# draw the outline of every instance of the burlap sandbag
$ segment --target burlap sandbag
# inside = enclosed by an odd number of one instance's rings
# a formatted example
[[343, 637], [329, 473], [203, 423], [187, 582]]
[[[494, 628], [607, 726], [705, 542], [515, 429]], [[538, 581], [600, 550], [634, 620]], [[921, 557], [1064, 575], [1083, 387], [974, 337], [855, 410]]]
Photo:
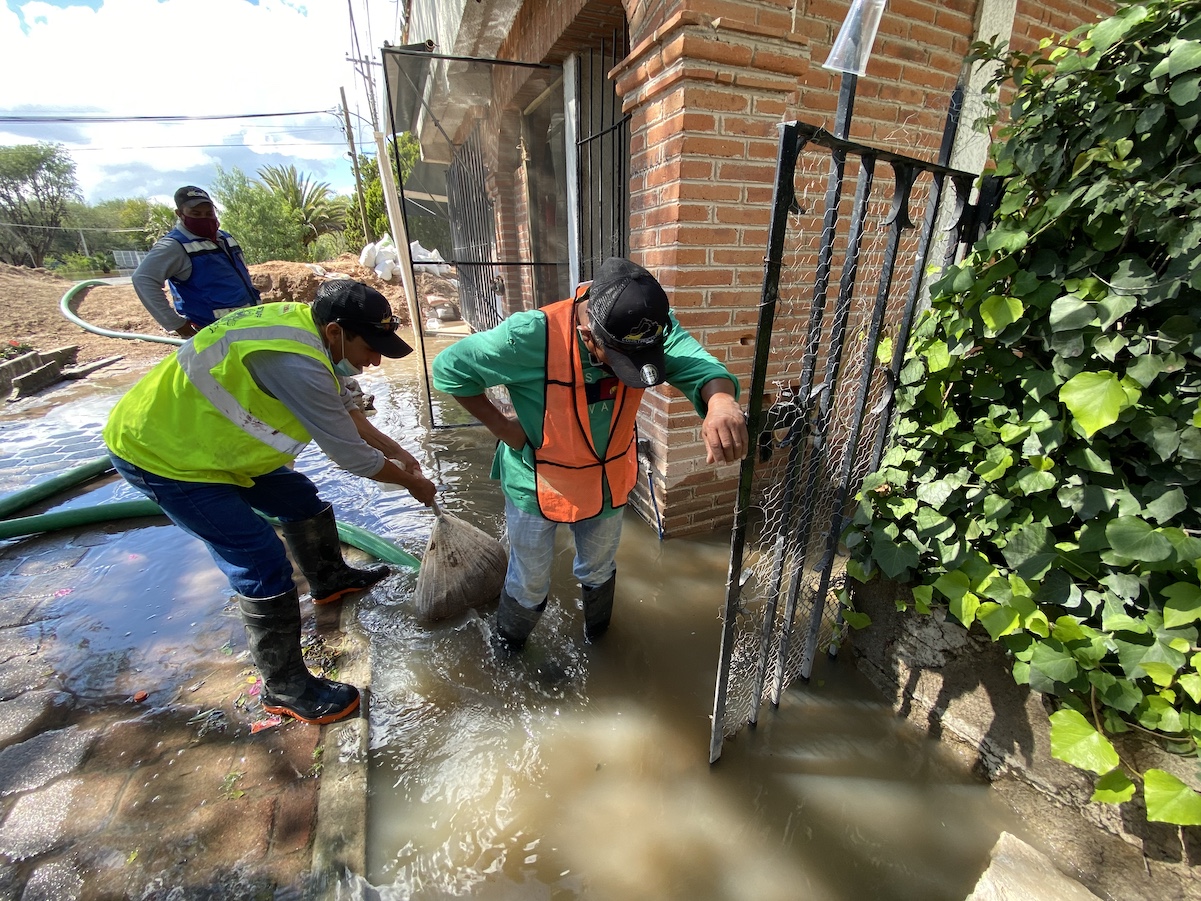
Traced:
[[415, 604], [419, 617], [428, 621], [435, 621], [455, 616], [470, 608], [497, 600], [507, 572], [507, 552], [502, 543], [470, 523], [444, 512], [434, 504], [436, 518], [419, 572], [415, 593]]

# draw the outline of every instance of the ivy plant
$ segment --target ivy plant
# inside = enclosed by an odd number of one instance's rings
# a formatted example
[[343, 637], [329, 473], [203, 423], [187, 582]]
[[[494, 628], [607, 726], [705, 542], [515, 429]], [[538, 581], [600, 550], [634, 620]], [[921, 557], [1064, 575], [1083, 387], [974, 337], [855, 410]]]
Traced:
[[1139, 771], [1120, 758], [1108, 736], [1133, 731], [1180, 753], [1196, 755], [1201, 727], [1201, 267], [1201, 0], [1158, 0], [1119, 8], [1115, 16], [1025, 54], [977, 44], [974, 57], [997, 66], [992, 95], [1011, 85], [1013, 100], [992, 151], [993, 166], [1006, 185], [995, 222], [962, 263], [946, 270], [931, 290], [931, 305], [916, 328], [897, 386], [894, 441], [879, 470], [865, 480], [845, 542], [851, 553], [850, 573], [863, 582], [878, 575], [910, 584], [918, 613], [942, 603], [965, 627], [977, 626], [1008, 649], [1016, 681], [1058, 700], [1051, 731], [1053, 755], [1098, 775], [1094, 800], [1122, 804], [1140, 791], [1149, 820], [1201, 825], [1201, 794], [1164, 770]]

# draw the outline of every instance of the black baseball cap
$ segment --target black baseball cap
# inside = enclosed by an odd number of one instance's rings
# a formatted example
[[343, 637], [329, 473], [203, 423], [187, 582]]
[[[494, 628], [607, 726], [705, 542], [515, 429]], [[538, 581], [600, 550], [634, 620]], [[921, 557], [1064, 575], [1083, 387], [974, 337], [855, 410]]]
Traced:
[[179, 210], [186, 210], [199, 203], [212, 203], [210, 196], [204, 189], [196, 186], [189, 185], [178, 188], [174, 195], [175, 208]]
[[597, 271], [589, 291], [589, 314], [593, 336], [604, 346], [608, 363], [616, 376], [625, 384], [637, 388], [651, 387], [665, 381], [664, 343], [671, 326], [668, 297], [659, 282], [645, 269], [629, 260], [614, 257], [605, 260]]
[[378, 291], [360, 282], [350, 279], [335, 279], [324, 282], [318, 289], [312, 305], [314, 317], [324, 323], [334, 322], [362, 338], [372, 349], [388, 358], [402, 358], [412, 352], [412, 348], [396, 334], [400, 321], [393, 313], [388, 300]]

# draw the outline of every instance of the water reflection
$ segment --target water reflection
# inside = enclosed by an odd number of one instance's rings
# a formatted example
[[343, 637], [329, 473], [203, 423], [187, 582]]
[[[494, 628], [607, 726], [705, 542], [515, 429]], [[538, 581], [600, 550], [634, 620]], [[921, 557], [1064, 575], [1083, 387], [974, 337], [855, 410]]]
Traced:
[[[498, 661], [488, 647], [490, 607], [436, 627], [418, 624], [407, 605], [416, 577], [404, 574], [361, 608], [360, 623], [371, 636], [373, 651], [368, 880], [357, 892], [382, 899], [588, 899], [721, 901], [725, 899], [961, 899], [969, 893], [1003, 824], [999, 808], [984, 788], [940, 756], [938, 747], [899, 722], [846, 660], [820, 662], [810, 683], [788, 692], [778, 710], [766, 710], [759, 726], [728, 743], [716, 767], [706, 761], [728, 553], [728, 535], [664, 542], [636, 514], [628, 513], [618, 558], [618, 584], [612, 628], [597, 646], [585, 645], [567, 532], [561, 529], [549, 607], [519, 660]], [[398, 431], [421, 435], [447, 509], [498, 535], [503, 524], [500, 490], [487, 476], [494, 440], [480, 427], [424, 434], [416, 424], [422, 401], [392, 380], [372, 386], [383, 418]], [[436, 418], [453, 416], [449, 399], [433, 398]]]
[[[759, 726], [728, 742], [716, 767], [706, 763], [728, 550], [726, 535], [659, 543], [652, 528], [630, 512], [618, 556], [618, 584], [612, 628], [597, 646], [585, 645], [566, 531], [557, 552], [551, 604], [519, 660], [498, 661], [489, 649], [490, 607], [432, 627], [417, 622], [411, 604], [417, 575], [403, 569], [360, 600], [357, 621], [372, 643], [368, 872], [343, 888], [344, 896], [390, 899], [568, 899], [639, 901], [961, 899], [969, 893], [1004, 822], [999, 805], [984, 788], [941, 757], [938, 747], [898, 721], [845, 659], [819, 662], [811, 682], [788, 691], [778, 709], [764, 710]], [[228, 592], [200, 543], [167, 526], [136, 529], [87, 549], [89, 566], [73, 568], [70, 603], [95, 605], [58, 647], [84, 649], [96, 673], [73, 680], [84, 695], [123, 694], [146, 683], [172, 694], [195, 676], [171, 671], [172, 648], [189, 641], [210, 650], [235, 643], [241, 630], [225, 604]], [[503, 527], [502, 498], [487, 476], [494, 440], [481, 428], [428, 431], [416, 362], [410, 357], [360, 379], [376, 400], [375, 422], [413, 452], [442, 489], [443, 508], [496, 535]], [[123, 385], [95, 380], [91, 394], [58, 406], [45, 403], [0, 417], [0, 477], [10, 491], [102, 454], [98, 427]], [[314, 447], [298, 460], [342, 518], [422, 555], [434, 517], [406, 493], [341, 473]], [[112, 480], [58, 507], [135, 497], [120, 481]], [[108, 682], [135, 648], [140, 659], [139, 686]], [[433, 398], [439, 422], [462, 416], [449, 399]], [[70, 673], [67, 660], [49, 663]]]

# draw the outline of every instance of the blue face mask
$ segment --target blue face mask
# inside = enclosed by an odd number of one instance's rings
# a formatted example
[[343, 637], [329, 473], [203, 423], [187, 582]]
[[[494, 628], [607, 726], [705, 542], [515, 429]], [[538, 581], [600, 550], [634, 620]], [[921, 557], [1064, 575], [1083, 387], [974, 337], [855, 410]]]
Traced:
[[362, 373], [362, 368], [354, 365], [345, 357], [345, 339], [343, 330], [341, 339], [342, 345], [342, 359], [334, 364], [334, 371], [339, 375], [343, 377], [350, 378], [358, 375]]

